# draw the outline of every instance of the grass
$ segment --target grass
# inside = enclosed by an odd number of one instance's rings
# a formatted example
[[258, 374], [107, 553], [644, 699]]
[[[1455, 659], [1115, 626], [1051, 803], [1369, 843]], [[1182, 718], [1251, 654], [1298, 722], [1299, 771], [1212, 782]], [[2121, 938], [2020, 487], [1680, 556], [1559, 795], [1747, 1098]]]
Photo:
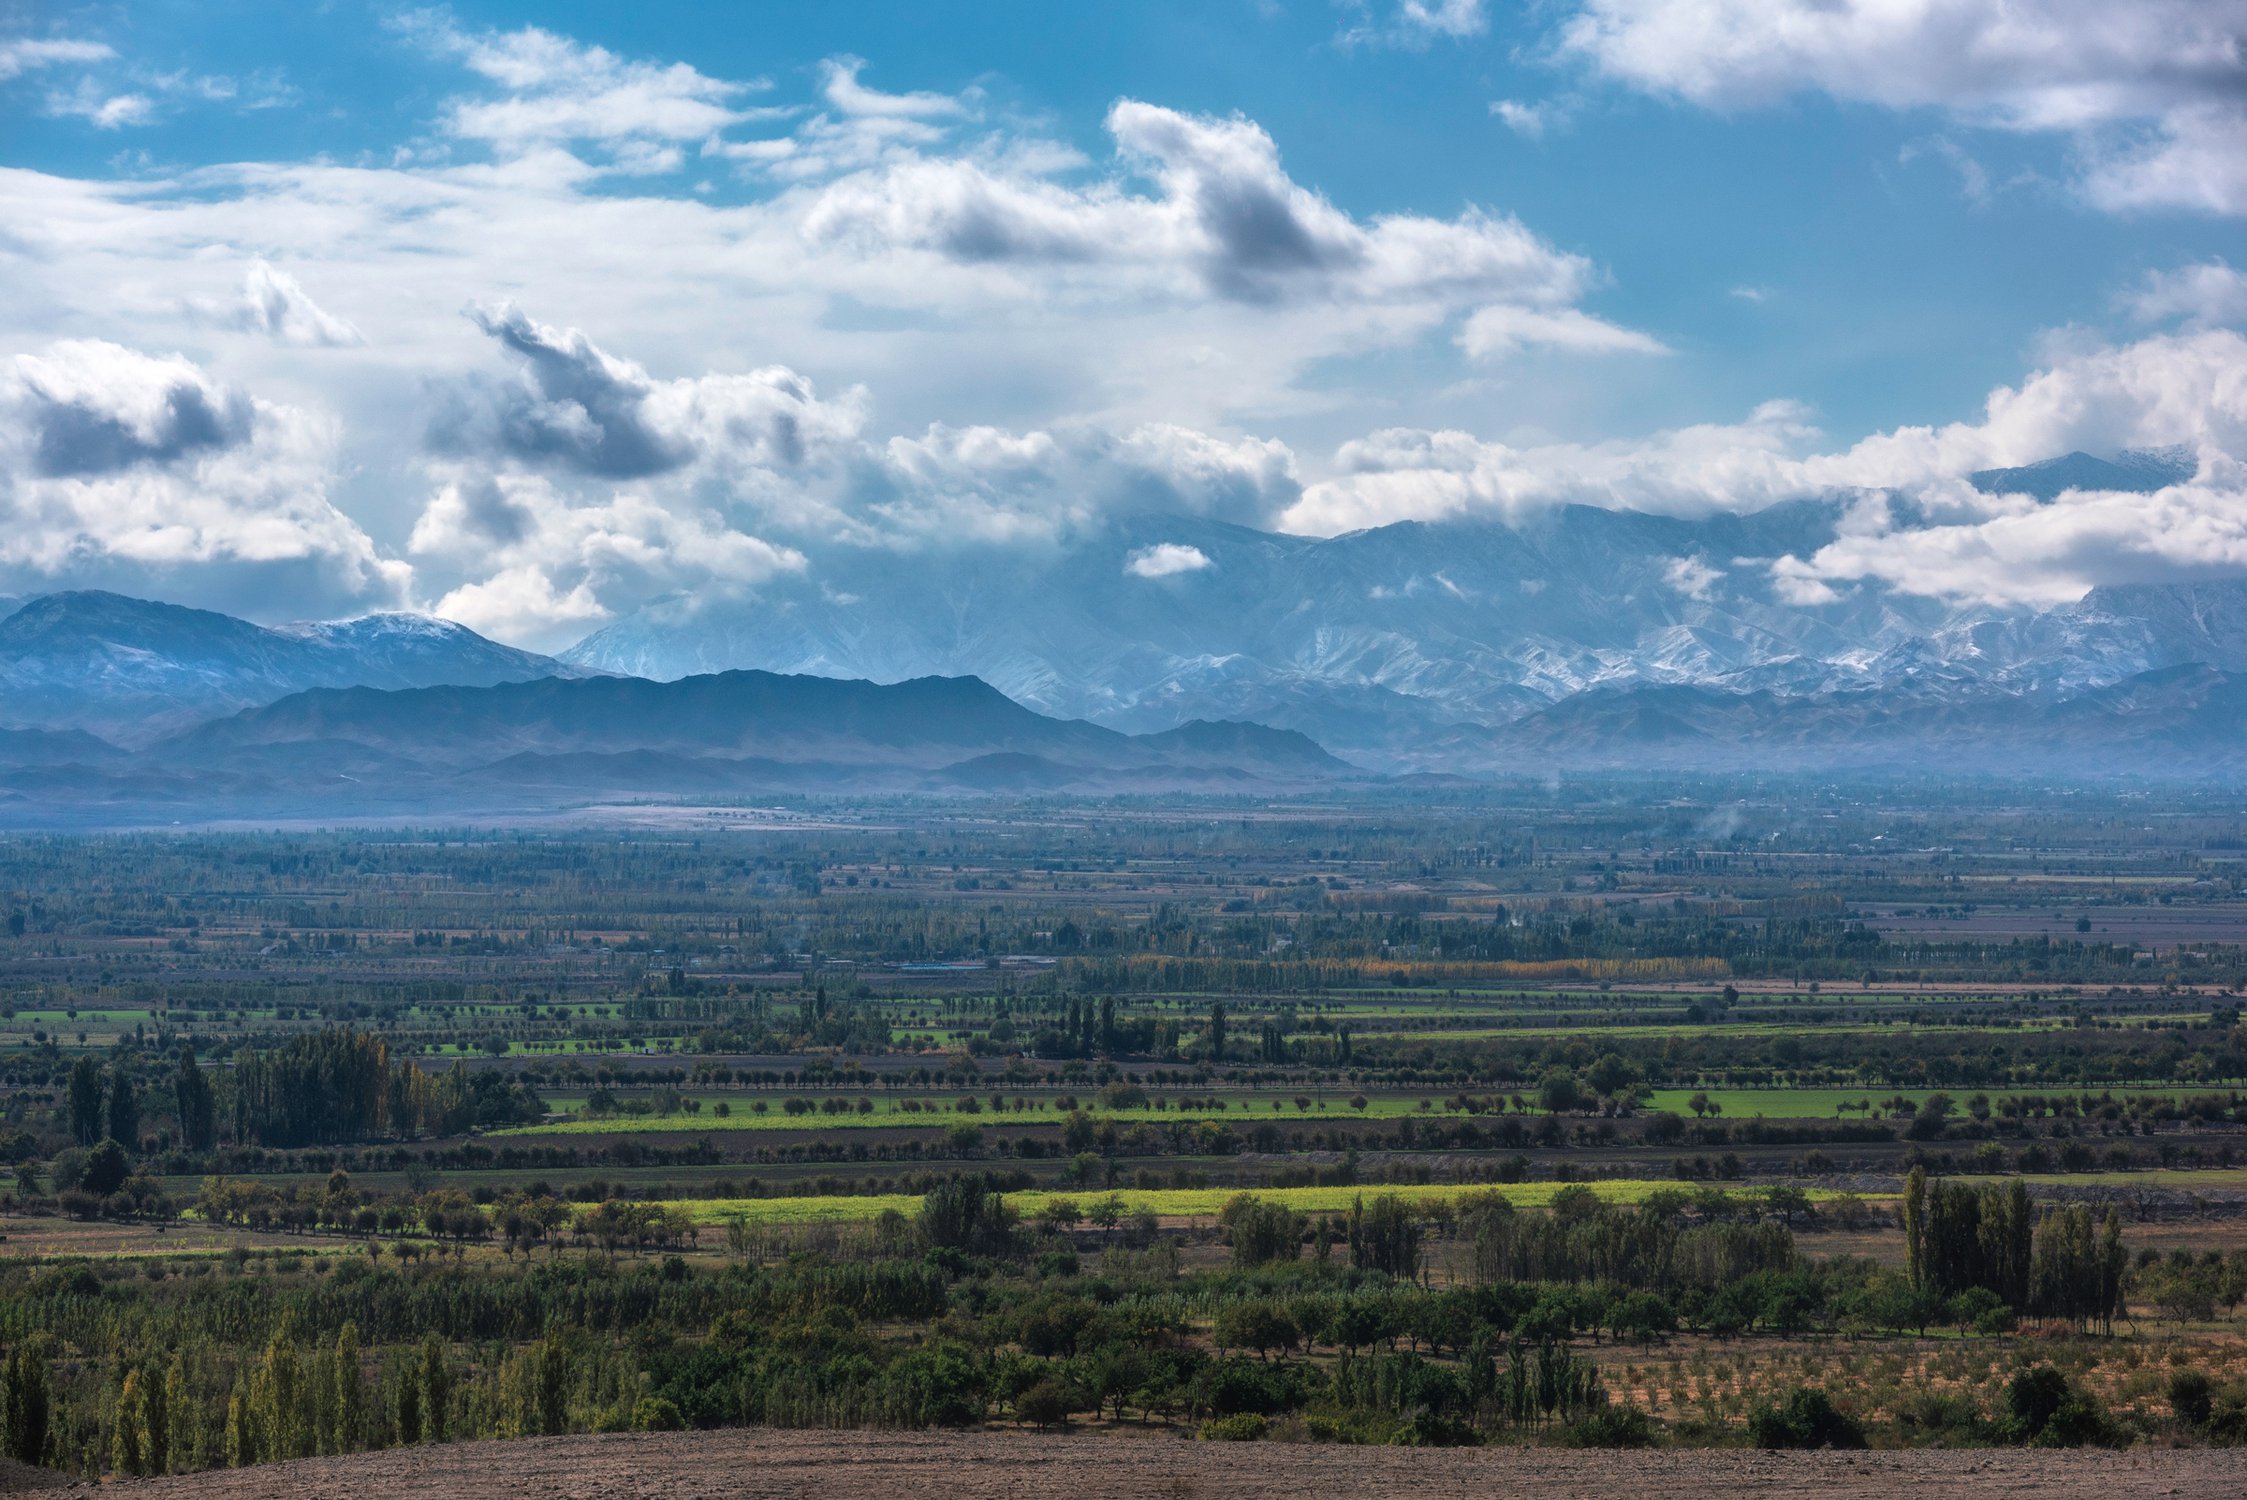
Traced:
[[[1030, 1109], [960, 1113], [947, 1100], [923, 1101], [919, 1112], [901, 1110], [902, 1100], [875, 1098], [872, 1112], [833, 1114], [814, 1112], [790, 1116], [776, 1106], [761, 1114], [753, 1113], [744, 1100], [728, 1099], [733, 1113], [721, 1118], [708, 1111], [662, 1115], [619, 1115], [602, 1118], [573, 1117], [490, 1132], [493, 1136], [528, 1136], [747, 1130], [818, 1130], [888, 1127], [946, 1128], [960, 1123], [979, 1127], [1054, 1124], [1068, 1118], [1049, 1101], [1035, 1101]], [[1274, 1123], [1357, 1118], [1464, 1117], [1436, 1102], [1422, 1111], [1420, 1095], [1373, 1098], [1363, 1111], [1350, 1108], [1345, 1099], [1328, 1097], [1308, 1112], [1297, 1109], [1290, 1095], [1275, 1094], [1238, 1099], [1224, 1108], [1104, 1110], [1088, 1103], [1079, 1107], [1094, 1120], [1122, 1124]]]
[[[1546, 1207], [1566, 1185], [1557, 1181], [1468, 1187], [1375, 1185], [1283, 1188], [1132, 1189], [1016, 1192], [1004, 1197], [1027, 1219], [1056, 1199], [1068, 1199], [1083, 1209], [1112, 1196], [1122, 1203], [1127, 1214], [1146, 1210], [1164, 1219], [1215, 1215], [1227, 1201], [1241, 1192], [1306, 1213], [1341, 1213], [1356, 1201], [1392, 1194], [1423, 1205], [1471, 1194], [1495, 1193], [1524, 1208]], [[686, 1208], [699, 1224], [721, 1224], [737, 1217], [756, 1224], [844, 1223], [870, 1221], [891, 1210], [910, 1215], [918, 1212], [922, 1199], [916, 1195], [891, 1194], [850, 1197], [787, 1197], [680, 1200], [672, 1206]], [[1584, 1184], [1606, 1202], [1638, 1203], [1658, 1191], [1679, 1190], [1675, 1181], [1617, 1179]], [[1813, 1191], [1812, 1198], [1833, 1195]]]
[[[1711, 1103], [1721, 1106], [1721, 1119], [1835, 1119], [1837, 1106], [1871, 1101], [1877, 1108], [1869, 1114], [1853, 1110], [1841, 1119], [1888, 1119], [1877, 1107], [1884, 1100], [1901, 1096], [1916, 1106], [1934, 1090], [1884, 1088], [1672, 1089], [1653, 1091], [1646, 1102], [1648, 1108], [1689, 1116], [1689, 1100], [1703, 1092]], [[2234, 1089], [2208, 1086], [2054, 1086], [2039, 1088], [1981, 1089], [1963, 1087], [1946, 1090], [1961, 1107], [1975, 1093], [1986, 1093], [1994, 1103], [2008, 1097], [2049, 1097], [2111, 1094], [2118, 1099], [2138, 1097], [2168, 1098], [2189, 1094], [2231, 1094]]]
[[[944, 1129], [961, 1123], [979, 1127], [1052, 1125], [1068, 1117], [1049, 1100], [1033, 1100], [1028, 1109], [961, 1113], [954, 1097], [916, 1098], [919, 1111], [902, 1110], [905, 1099], [871, 1096], [871, 1112], [786, 1114], [775, 1099], [761, 1115], [752, 1110], [753, 1097], [698, 1095], [699, 1112], [585, 1118], [581, 1097], [552, 1101], [564, 1118], [491, 1132], [494, 1136], [529, 1136], [880, 1128]], [[1095, 1121], [1151, 1125], [1293, 1123], [1350, 1119], [1468, 1118], [1432, 1095], [1373, 1096], [1361, 1112], [1336, 1095], [1315, 1095], [1311, 1111], [1298, 1110], [1292, 1093], [1226, 1094], [1226, 1107], [1105, 1110], [1089, 1099], [1078, 1107]], [[1718, 1119], [1889, 1119], [1883, 1112], [1836, 1114], [1839, 1105], [1904, 1097], [1915, 1107], [1933, 1090], [1884, 1088], [1656, 1089], [1642, 1103], [1648, 1109], [1690, 1115], [1690, 1100], [1699, 1092], [1721, 1109]], [[2008, 1097], [2110, 1095], [2116, 1098], [2172, 1098], [2189, 1094], [2229, 1095], [2239, 1091], [2223, 1086], [2054, 1086], [2039, 1088], [1949, 1090], [1961, 1107], [1973, 1093], [1987, 1093], [1994, 1102]], [[732, 1113], [722, 1117], [710, 1112], [722, 1097]]]

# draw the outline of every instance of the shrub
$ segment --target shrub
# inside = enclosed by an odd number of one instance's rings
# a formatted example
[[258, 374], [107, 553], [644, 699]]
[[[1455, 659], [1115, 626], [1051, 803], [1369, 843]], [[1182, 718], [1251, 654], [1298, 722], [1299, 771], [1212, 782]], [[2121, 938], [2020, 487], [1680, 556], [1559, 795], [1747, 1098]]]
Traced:
[[1047, 1377], [1038, 1381], [1015, 1397], [1014, 1405], [1017, 1418], [1040, 1427], [1066, 1425], [1071, 1414], [1086, 1405], [1079, 1395], [1061, 1381]]
[[1390, 1440], [1393, 1445], [1428, 1447], [1452, 1447], [1475, 1446], [1481, 1442], [1480, 1434], [1466, 1421], [1423, 1407], [1413, 1413], [1403, 1426]]
[[2117, 1437], [2113, 1425], [2093, 1397], [2072, 1383], [2063, 1372], [2047, 1363], [2020, 1370], [2008, 1384], [2006, 1394], [2008, 1435], [2020, 1442], [2053, 1447], [2074, 1447], [2111, 1442]]
[[2173, 1411], [2180, 1421], [2189, 1427], [2198, 1428], [2205, 1426], [2213, 1415], [2215, 1387], [2213, 1382], [2204, 1371], [2183, 1368], [2172, 1373], [2168, 1383], [2168, 1398]]
[[685, 1424], [679, 1407], [667, 1398], [656, 1396], [642, 1396], [634, 1405], [631, 1416], [632, 1430], [644, 1432], [678, 1431], [683, 1429]]
[[1748, 1427], [1752, 1442], [1764, 1449], [1861, 1449], [1867, 1446], [1864, 1431], [1857, 1421], [1833, 1405], [1825, 1390], [1808, 1386], [1793, 1393], [1783, 1405], [1760, 1404], [1749, 1414]]
[[1199, 1439], [1206, 1441], [1260, 1441], [1268, 1436], [1269, 1424], [1265, 1417], [1252, 1413], [1239, 1413], [1206, 1421], [1199, 1428]]
[[1966, 1446], [1989, 1440], [1990, 1426], [1976, 1402], [1967, 1395], [1924, 1390], [1909, 1394], [1896, 1404], [1896, 1425], [1912, 1443], [1939, 1446]]
[[1579, 1448], [1642, 1448], [1652, 1446], [1658, 1441], [1658, 1431], [1647, 1413], [1635, 1405], [1610, 1405], [1599, 1409], [1563, 1430], [1559, 1439], [1564, 1446]]

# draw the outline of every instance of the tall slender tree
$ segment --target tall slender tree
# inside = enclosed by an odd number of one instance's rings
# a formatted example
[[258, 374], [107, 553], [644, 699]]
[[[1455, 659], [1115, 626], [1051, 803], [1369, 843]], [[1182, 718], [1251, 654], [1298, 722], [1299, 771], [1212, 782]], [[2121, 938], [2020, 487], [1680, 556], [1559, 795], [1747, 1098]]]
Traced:
[[137, 1151], [140, 1132], [140, 1113], [138, 1092], [123, 1059], [119, 1058], [113, 1061], [109, 1070], [107, 1124], [106, 1134], [130, 1152]]
[[217, 1115], [215, 1096], [207, 1077], [196, 1061], [192, 1048], [182, 1046], [173, 1088], [180, 1129], [181, 1142], [188, 1150], [207, 1151], [215, 1144]]
[[80, 1145], [90, 1146], [102, 1138], [107, 1124], [103, 1108], [103, 1088], [100, 1068], [93, 1056], [80, 1056], [72, 1068], [67, 1083], [68, 1111], [72, 1133]]

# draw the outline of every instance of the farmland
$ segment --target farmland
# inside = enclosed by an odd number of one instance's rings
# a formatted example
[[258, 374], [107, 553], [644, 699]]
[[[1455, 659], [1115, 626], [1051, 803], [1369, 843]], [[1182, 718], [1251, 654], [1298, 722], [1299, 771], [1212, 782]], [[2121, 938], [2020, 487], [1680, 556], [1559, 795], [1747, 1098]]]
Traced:
[[824, 805], [793, 823], [49, 837], [0, 843], [0, 1143], [13, 1179], [0, 1213], [0, 1385], [46, 1400], [36, 1461], [85, 1476], [214, 1468], [470, 1438], [747, 1425], [1286, 1436], [1321, 1443], [1785, 1445], [1809, 1422], [1882, 1446], [2017, 1447], [2069, 1412], [2055, 1441], [2171, 1447], [2247, 1437], [2247, 1378], [2235, 1316], [2247, 1292], [2247, 923], [2247, 826], [2186, 800], [2154, 809], [2112, 793], [2023, 805], [1983, 789], [1584, 785], [1361, 801]]

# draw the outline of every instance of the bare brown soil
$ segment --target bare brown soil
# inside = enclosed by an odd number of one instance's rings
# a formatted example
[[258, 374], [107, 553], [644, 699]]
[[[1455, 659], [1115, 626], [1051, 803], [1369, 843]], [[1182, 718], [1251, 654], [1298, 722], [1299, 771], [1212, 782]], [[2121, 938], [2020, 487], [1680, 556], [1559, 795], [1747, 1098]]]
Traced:
[[514, 1500], [981, 1500], [1065, 1496], [1072, 1500], [1304, 1500], [1325, 1495], [1367, 1500], [1443, 1495], [1546, 1500], [1715, 1500], [1732, 1495], [1803, 1500], [1939, 1500], [2032, 1495], [2042, 1500], [2118, 1500], [2141, 1495], [2236, 1499], [2247, 1492], [2247, 1451], [2146, 1449], [2117, 1453], [1986, 1451], [1776, 1454], [1741, 1451], [1583, 1452], [1549, 1449], [1417, 1450], [1260, 1443], [1201, 1443], [1171, 1435], [879, 1434], [747, 1431], [604, 1436], [466, 1444], [308, 1461], [134, 1483], [129, 1492], [146, 1500], [358, 1500], [362, 1497], [498, 1495]]

